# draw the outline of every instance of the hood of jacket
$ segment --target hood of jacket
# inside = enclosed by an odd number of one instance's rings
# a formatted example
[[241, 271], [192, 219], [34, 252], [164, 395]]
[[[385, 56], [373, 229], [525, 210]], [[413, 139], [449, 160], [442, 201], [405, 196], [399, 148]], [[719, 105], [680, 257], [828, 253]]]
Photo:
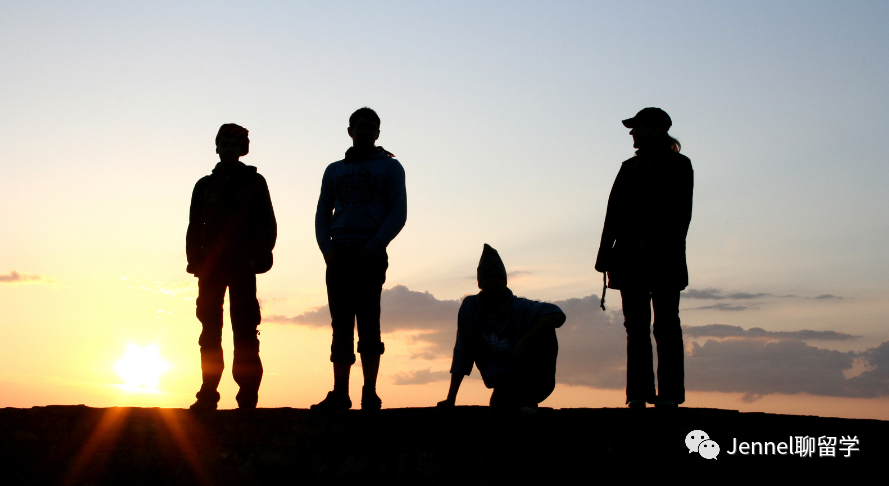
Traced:
[[345, 163], [358, 162], [371, 159], [383, 158], [386, 157], [395, 158], [394, 154], [390, 153], [380, 146], [375, 146], [370, 150], [361, 150], [351, 146], [346, 152], [343, 160]]
[[257, 173], [257, 168], [253, 166], [249, 166], [239, 161], [235, 162], [218, 162], [212, 171], [214, 175], [226, 177], [239, 177], [237, 178], [247, 177]]

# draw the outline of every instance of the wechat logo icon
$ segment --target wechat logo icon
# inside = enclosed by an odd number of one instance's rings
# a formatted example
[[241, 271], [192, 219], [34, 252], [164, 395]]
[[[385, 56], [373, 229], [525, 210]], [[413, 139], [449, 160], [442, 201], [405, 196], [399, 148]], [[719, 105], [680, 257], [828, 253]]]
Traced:
[[685, 444], [690, 453], [696, 452], [706, 459], [713, 459], [715, 460], [720, 451], [719, 445], [714, 441], [710, 439], [708, 434], [701, 430], [695, 430], [688, 433], [685, 439]]

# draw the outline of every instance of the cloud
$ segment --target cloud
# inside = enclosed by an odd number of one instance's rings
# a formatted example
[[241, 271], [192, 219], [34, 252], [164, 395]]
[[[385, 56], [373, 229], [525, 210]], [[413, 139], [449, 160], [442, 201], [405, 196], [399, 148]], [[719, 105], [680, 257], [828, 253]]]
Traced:
[[[728, 294], [724, 294], [722, 290], [710, 287], [702, 290], [698, 289], [690, 289], [680, 294], [682, 298], [692, 299], [717, 300], [722, 300], [726, 299], [739, 300], [755, 299], [765, 297], [795, 298], [800, 296], [791, 294], [783, 295], [777, 295], [769, 293], [759, 293], [737, 292]], [[830, 294], [823, 294], [816, 297], [807, 297], [805, 298], [818, 300], [833, 299], [843, 299], [841, 297]], [[711, 307], [702, 307], [694, 309], [706, 309], [715, 308], [719, 310], [743, 310], [737, 306], [734, 308], [720, 308], [713, 306]]]
[[753, 338], [788, 339], [807, 340], [840, 341], [855, 339], [859, 336], [833, 331], [815, 331], [811, 330], [789, 331], [769, 331], [756, 327], [745, 330], [739, 326], [720, 324], [711, 324], [702, 326], [683, 326], [683, 335], [689, 337], [711, 337], [726, 338], [730, 337]]
[[148, 292], [161, 294], [173, 298], [179, 298], [182, 300], [192, 300], [197, 296], [198, 290], [197, 284], [193, 281], [164, 282], [156, 281], [146, 283], [124, 276], [119, 278], [124, 284], [124, 288], [136, 290], [138, 296], [143, 292]]
[[731, 311], [739, 311], [749, 309], [758, 309], [757, 307], [748, 305], [735, 305], [724, 303], [718, 303], [720, 304], [683, 309], [686, 310], [708, 310]]
[[[889, 396], [889, 342], [863, 352], [841, 352], [812, 346], [803, 341], [847, 341], [858, 336], [827, 330], [771, 331], [757, 327], [748, 329], [726, 324], [684, 327], [685, 338], [714, 337], [701, 345], [693, 341], [687, 345], [685, 364], [687, 390], [743, 393], [745, 400], [752, 401], [772, 393], [806, 393], [829, 396], [866, 397]], [[560, 347], [557, 369], [557, 382], [568, 385], [610, 389], [624, 389], [626, 381], [626, 336], [620, 311], [601, 311], [598, 295], [555, 301], [568, 318], [557, 333]], [[381, 299], [381, 329], [384, 333], [410, 331], [411, 360], [450, 359], [453, 349], [459, 300], [439, 300], [429, 293], [413, 291], [401, 284], [383, 291]], [[295, 316], [265, 316], [262, 321], [321, 327], [330, 325], [329, 310], [326, 306]], [[418, 384], [448, 379], [448, 372], [419, 369], [393, 375], [395, 384]], [[852, 378], [846, 378], [844, 372], [851, 370], [855, 360], [867, 362], [868, 370]]]
[[53, 285], [57, 283], [55, 279], [48, 276], [37, 274], [21, 274], [18, 272], [13, 270], [8, 274], [0, 274], [0, 283], [11, 284], [38, 284]]
[[740, 292], [724, 295], [720, 289], [712, 288], [707, 288], [703, 290], [693, 289], [681, 293], [681, 297], [695, 299], [709, 299], [713, 300], [732, 299], [753, 299], [773, 295], [769, 293], [761, 293], [751, 294], [753, 293]]
[[[754, 401], [764, 395], [775, 393], [793, 394], [800, 393], [827, 396], [860, 397], [889, 396], [889, 341], [861, 353], [836, 351], [818, 348], [797, 340], [780, 340], [774, 342], [744, 339], [731, 339], [723, 341], [709, 340], [702, 346], [691, 342], [686, 358], [686, 388], [695, 390], [745, 393], [745, 400]], [[851, 369], [856, 358], [864, 358], [872, 368], [853, 378], [845, 378], [843, 371]]]
[[424, 384], [432, 382], [441, 381], [450, 379], [450, 373], [447, 371], [441, 371], [431, 372], [431, 368], [430, 368], [408, 372], [400, 372], [392, 376], [395, 385], [405, 385]]

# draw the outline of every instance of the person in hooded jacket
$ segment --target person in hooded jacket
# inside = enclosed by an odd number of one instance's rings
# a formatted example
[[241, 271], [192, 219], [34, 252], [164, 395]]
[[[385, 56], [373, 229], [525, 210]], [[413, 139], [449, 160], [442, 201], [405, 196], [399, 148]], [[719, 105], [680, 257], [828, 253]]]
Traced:
[[[673, 123], [669, 115], [659, 108], [644, 108], [634, 117], [623, 121], [633, 138], [636, 155], [622, 164], [610, 194], [595, 269], [608, 275], [608, 288], [620, 290], [627, 334], [627, 404], [632, 408], [643, 408], [649, 403], [665, 407], [673, 407], [685, 401], [684, 376], [684, 353], [679, 314], [679, 292], [687, 287], [686, 238], [692, 214], [693, 170], [690, 160], [679, 152], [681, 144], [667, 133]], [[657, 347], [658, 363], [656, 392], [651, 341], [652, 307], [654, 311], [653, 332]]]
[[485, 243], [477, 270], [477, 281], [480, 293], [464, 298], [458, 313], [457, 332], [450, 372], [451, 380], [447, 398], [436, 405], [440, 408], [453, 408], [463, 377], [469, 375], [474, 365], [478, 368], [486, 387], [493, 390], [489, 403], [493, 409], [531, 413], [536, 411], [539, 404], [554, 391], [558, 343], [555, 330], [565, 322], [566, 316], [559, 307], [553, 304], [516, 297], [507, 286], [507, 272], [498, 252]]
[[361, 357], [364, 378], [361, 402], [361, 410], [373, 411], [381, 409], [381, 400], [375, 391], [381, 356], [385, 350], [380, 331], [380, 298], [388, 264], [387, 247], [405, 225], [407, 213], [407, 201], [404, 169], [395, 156], [375, 144], [380, 134], [380, 119], [374, 110], [365, 107], [357, 110], [350, 116], [348, 131], [353, 145], [346, 151], [344, 159], [328, 165], [324, 173], [315, 218], [316, 240], [326, 264], [326, 281], [332, 329], [332, 339], [330, 360], [333, 364], [334, 387], [321, 402], [310, 406], [315, 411], [336, 411], [350, 409], [352, 404], [349, 394], [350, 368], [356, 361], [354, 335], [357, 320], [358, 341], [357, 350]]
[[216, 150], [220, 158], [211, 175], [200, 178], [193, 190], [186, 241], [187, 271], [197, 277], [199, 292], [196, 302], [196, 314], [203, 327], [199, 340], [201, 357], [202, 385], [196, 396], [197, 400], [190, 408], [194, 410], [216, 409], [220, 396], [217, 390], [224, 367], [222, 346], [223, 304], [226, 287], [229, 292], [231, 322], [234, 340], [233, 378], [240, 387], [236, 397], [239, 408], [252, 409], [256, 407], [263, 370], [259, 354], [258, 326], [262, 320], [256, 294], [256, 274], [266, 272], [273, 266], [272, 251], [276, 243], [277, 226], [267, 184], [256, 168], [240, 162], [239, 158], [249, 152], [248, 130], [235, 124], [223, 124], [216, 137]]

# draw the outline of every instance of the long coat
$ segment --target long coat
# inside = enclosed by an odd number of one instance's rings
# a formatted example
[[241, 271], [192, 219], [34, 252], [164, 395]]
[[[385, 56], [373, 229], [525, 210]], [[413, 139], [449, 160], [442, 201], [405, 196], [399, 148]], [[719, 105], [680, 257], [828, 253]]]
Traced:
[[612, 188], [608, 203], [605, 221], [595, 267], [598, 272], [609, 272], [609, 287], [616, 289], [636, 288], [649, 290], [660, 289], [685, 289], [689, 283], [685, 249], [686, 238], [692, 213], [693, 183], [693, 169], [689, 158], [670, 150], [639, 150], [636, 156], [623, 162]]

